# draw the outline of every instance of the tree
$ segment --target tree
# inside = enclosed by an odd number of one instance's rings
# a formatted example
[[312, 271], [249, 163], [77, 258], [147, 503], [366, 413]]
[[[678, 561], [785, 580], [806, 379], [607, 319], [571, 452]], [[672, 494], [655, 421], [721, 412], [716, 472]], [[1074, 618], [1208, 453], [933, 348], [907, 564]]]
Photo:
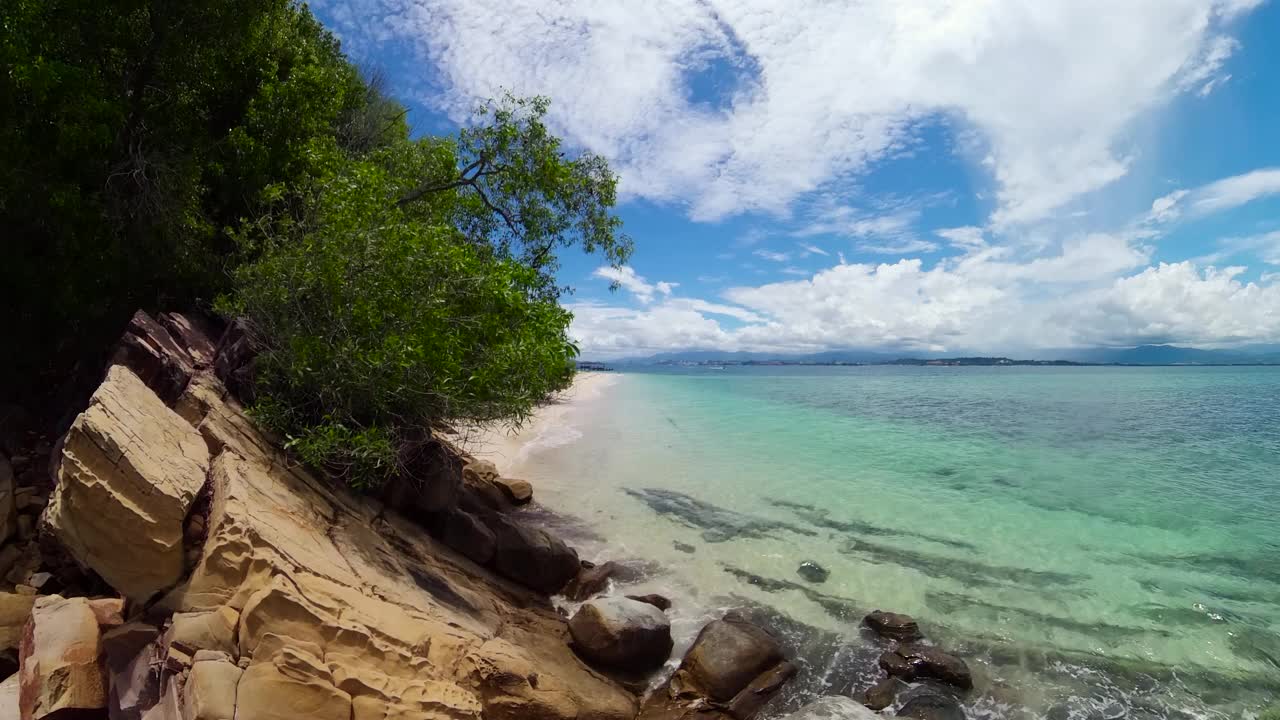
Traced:
[[561, 140], [550, 132], [543, 121], [549, 106], [547, 98], [518, 99], [508, 95], [498, 102], [490, 102], [477, 109], [475, 123], [461, 130], [456, 142], [457, 169], [444, 176], [432, 175], [405, 191], [396, 202], [407, 207], [443, 192], [456, 194], [452, 221], [465, 236], [487, 244], [502, 257], [517, 258], [539, 272], [538, 292], [551, 300], [568, 288], [556, 287], [554, 273], [559, 268], [555, 249], [577, 245], [586, 253], [598, 253], [614, 267], [625, 263], [634, 248], [631, 239], [620, 231], [622, 221], [610, 212], [616, 201], [617, 180], [605, 159], [590, 152], [566, 159]]

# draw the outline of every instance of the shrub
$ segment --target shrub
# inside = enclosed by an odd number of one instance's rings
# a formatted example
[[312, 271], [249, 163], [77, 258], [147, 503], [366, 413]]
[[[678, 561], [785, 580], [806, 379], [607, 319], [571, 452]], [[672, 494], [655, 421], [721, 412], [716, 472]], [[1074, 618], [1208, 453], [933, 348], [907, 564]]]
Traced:
[[[286, 435], [289, 443], [303, 458], [358, 487], [376, 486], [397, 472], [407, 448], [428, 438], [424, 430], [440, 423], [522, 421], [543, 398], [568, 384], [576, 351], [566, 334], [570, 313], [536, 293], [542, 282], [537, 270], [462, 236], [452, 225], [434, 224], [431, 213], [402, 207], [395, 202], [397, 183], [383, 162], [356, 162], [319, 192], [311, 216], [286, 240], [269, 242], [260, 259], [235, 273], [236, 296], [223, 304], [223, 311], [247, 317], [261, 350], [257, 366], [261, 399], [254, 410], [262, 422]], [[415, 146], [418, 154], [442, 151], [426, 141]]]

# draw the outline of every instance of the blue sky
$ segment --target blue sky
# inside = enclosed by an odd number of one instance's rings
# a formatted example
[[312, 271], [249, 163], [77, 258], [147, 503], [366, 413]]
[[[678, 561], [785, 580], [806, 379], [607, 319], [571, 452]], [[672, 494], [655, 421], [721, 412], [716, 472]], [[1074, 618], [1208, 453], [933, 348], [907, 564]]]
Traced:
[[577, 291], [564, 302], [576, 313], [572, 332], [587, 357], [608, 358], [682, 349], [812, 352], [831, 348], [1034, 354], [1052, 349], [1168, 342], [1208, 348], [1280, 342], [1280, 46], [1280, 6], [1255, 0], [972, 0], [968, 2], [699, 0], [601, 3], [593, 0], [323, 0], [312, 6], [357, 62], [385, 70], [420, 133], [451, 132], [478, 100], [509, 91], [552, 98], [551, 126], [574, 146], [604, 154], [621, 176], [621, 216], [638, 249], [627, 268], [602, 268], [597, 258], [566, 252], [561, 278]]

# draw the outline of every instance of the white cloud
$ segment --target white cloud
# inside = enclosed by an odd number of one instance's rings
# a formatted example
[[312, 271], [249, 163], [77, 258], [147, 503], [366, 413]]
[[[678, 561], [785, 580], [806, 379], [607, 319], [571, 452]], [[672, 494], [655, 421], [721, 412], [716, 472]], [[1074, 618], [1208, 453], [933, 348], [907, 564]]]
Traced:
[[[837, 180], [856, 178], [881, 161], [914, 151], [922, 124], [942, 120], [972, 142], [995, 184], [994, 226], [1005, 227], [1036, 220], [1126, 174], [1133, 152], [1127, 136], [1135, 120], [1180, 94], [1213, 87], [1235, 47], [1225, 23], [1255, 6], [1245, 0], [996, 0], [944, 3], [873, 0], [851, 3], [799, 0], [782, 6], [768, 0], [601, 2], [594, 0], [342, 0], [317, 0], [336, 19], [341, 37], [359, 53], [401, 42], [431, 67], [422, 95], [460, 120], [477, 99], [498, 95], [501, 89], [553, 97], [553, 126], [573, 142], [606, 155], [621, 174], [623, 194], [688, 205], [694, 219], [712, 219], [749, 211], [785, 213], [794, 201]], [[709, 76], [724, 91], [707, 99], [692, 91]]]
[[1167, 222], [1186, 217], [1199, 217], [1236, 208], [1256, 200], [1280, 193], [1280, 167], [1269, 167], [1218, 180], [1191, 190], [1179, 189], [1154, 201], [1148, 219], [1153, 222]]
[[781, 263], [789, 261], [791, 257], [789, 253], [777, 252], [764, 249], [757, 249], [752, 253], [756, 256], [769, 261]]
[[980, 249], [987, 246], [984, 231], [980, 228], [972, 226], [965, 226], [961, 227], [938, 229], [935, 234], [949, 242], [952, 246], [966, 251]]
[[602, 266], [593, 271], [592, 276], [609, 280], [612, 285], [633, 293], [639, 301], [646, 304], [652, 302], [656, 295], [669, 296], [678, 284], [662, 281], [651, 284], [637, 274], [633, 268], [629, 266], [614, 267], [610, 266]]
[[1218, 241], [1216, 251], [1196, 259], [1197, 263], [1207, 265], [1217, 265], [1228, 259], [1248, 255], [1252, 255], [1262, 262], [1269, 265], [1280, 265], [1280, 230], [1255, 235], [1225, 238]]
[[906, 255], [914, 253], [928, 253], [936, 251], [938, 247], [936, 243], [915, 238], [906, 238], [897, 242], [883, 243], [858, 243], [857, 249], [867, 254], [896, 255]]
[[810, 254], [824, 256], [829, 256], [829, 253], [825, 250], [815, 245], [798, 241], [797, 245], [803, 250], [805, 254]]

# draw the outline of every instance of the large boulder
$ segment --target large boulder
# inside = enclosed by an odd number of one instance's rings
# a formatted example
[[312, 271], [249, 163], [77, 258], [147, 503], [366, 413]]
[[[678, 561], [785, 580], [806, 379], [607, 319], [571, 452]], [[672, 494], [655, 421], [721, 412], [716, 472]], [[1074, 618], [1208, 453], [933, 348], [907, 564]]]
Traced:
[[526, 480], [502, 477], [498, 477], [492, 481], [511, 504], [519, 506], [528, 504], [533, 499], [533, 489], [531, 484]]
[[828, 696], [815, 700], [796, 711], [786, 716], [781, 720], [880, 720], [881, 716], [859, 703], [847, 697], [841, 696]]
[[83, 598], [64, 598], [55, 595], [38, 598], [33, 607], [32, 616], [22, 641], [20, 656], [20, 707], [23, 720], [68, 716], [78, 711], [83, 712], [106, 709], [107, 693], [103, 670], [99, 663], [101, 639], [99, 628], [89, 602]]
[[182, 704], [182, 720], [235, 720], [237, 705], [237, 690], [243, 671], [239, 666], [228, 659], [215, 657], [195, 657], [183, 689]]
[[750, 720], [767, 704], [796, 672], [796, 667], [786, 660], [778, 644], [768, 633], [733, 613], [704, 627], [685, 656], [680, 667], [665, 686], [650, 695], [641, 710], [639, 720]]
[[578, 574], [580, 565], [577, 553], [557, 538], [540, 529], [530, 527], [512, 518], [494, 514], [485, 518], [496, 539], [495, 566], [500, 574], [525, 586], [548, 595], [556, 593]]
[[0, 720], [20, 720], [20, 676], [15, 673], [6, 678], [0, 685]]
[[568, 623], [576, 651], [594, 664], [630, 672], [642, 672], [655, 669], [663, 665], [669, 656], [673, 645], [670, 623], [664, 613], [652, 605], [623, 597], [611, 597], [585, 602]]
[[967, 690], [973, 687], [972, 675], [966, 663], [961, 659], [932, 646], [914, 643], [900, 645], [896, 648], [881, 655], [879, 665], [890, 675], [898, 677], [909, 682], [918, 679], [931, 678]]
[[752, 680], [783, 660], [782, 649], [773, 637], [757, 626], [731, 615], [723, 619], [714, 621], [705, 626], [684, 658], [678, 673], [680, 683], [684, 689], [694, 690], [716, 701], [725, 702], [730, 700], [748, 685]]
[[183, 530], [188, 511], [207, 478], [210, 452], [197, 430], [166, 406], [129, 368], [113, 365], [85, 411], [73, 423], [63, 442], [56, 487], [43, 517], [48, 529], [78, 562], [93, 570], [122, 595], [142, 602], [179, 582], [184, 570]]
[[883, 637], [904, 642], [910, 642], [922, 639], [923, 635], [916, 621], [911, 616], [903, 614], [876, 610], [865, 616], [863, 623], [877, 634]]
[[496, 538], [492, 530], [476, 516], [460, 509], [446, 515], [441, 520], [441, 538], [446, 545], [480, 565], [487, 565], [493, 560], [496, 550]]

